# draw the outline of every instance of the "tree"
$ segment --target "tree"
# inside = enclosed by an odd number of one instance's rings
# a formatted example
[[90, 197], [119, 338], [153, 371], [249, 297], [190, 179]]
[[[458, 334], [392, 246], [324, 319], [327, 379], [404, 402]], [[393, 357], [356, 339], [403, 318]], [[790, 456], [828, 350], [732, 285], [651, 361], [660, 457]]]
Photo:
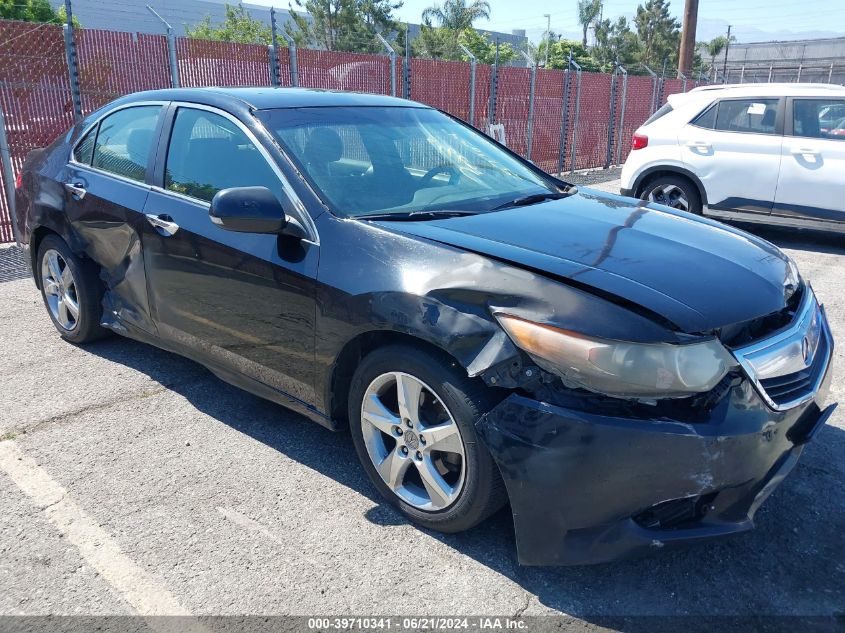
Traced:
[[[490, 64], [494, 63], [496, 54], [496, 44], [490, 40], [490, 36], [471, 28], [467, 28], [460, 32], [458, 40], [462, 44], [474, 55], [479, 63], [486, 64]], [[506, 63], [517, 59], [519, 55], [513, 48], [510, 43], [501, 43], [499, 47], [499, 63]], [[469, 59], [463, 52], [459, 58], [465, 61], [469, 61]]]
[[214, 26], [210, 15], [206, 15], [202, 21], [192, 28], [187, 26], [185, 28], [187, 37], [193, 38], [252, 44], [270, 44], [272, 39], [270, 27], [261, 21], [251, 17], [248, 11], [241, 5], [233, 6], [225, 4], [225, 18], [222, 24]]
[[376, 33], [390, 35], [401, 30], [400, 25], [394, 20], [392, 12], [402, 6], [402, 1], [380, 0], [295, 0], [296, 7], [310, 14], [310, 21], [291, 6], [292, 20], [285, 25], [285, 30], [299, 46], [312, 45], [329, 50], [375, 53], [382, 51], [383, 47], [376, 37]]
[[[474, 30], [472, 25], [475, 20], [490, 17], [490, 6], [486, 0], [474, 0], [469, 6], [465, 0], [445, 0], [442, 7], [435, 5], [422, 11], [422, 21], [420, 35], [412, 43], [414, 54], [421, 57], [456, 60], [466, 58], [459, 46], [462, 42], [480, 59], [488, 59], [490, 64], [495, 54], [495, 44], [491, 44], [488, 39]], [[511, 59], [516, 55], [509, 45], [504, 55]], [[500, 61], [503, 61], [503, 47], [500, 45]], [[472, 47], [477, 47], [478, 55]], [[489, 56], [492, 50], [493, 57]]]
[[442, 7], [435, 5], [424, 10], [421, 17], [423, 25], [431, 26], [436, 21], [440, 27], [450, 29], [457, 32], [472, 28], [473, 22], [479, 19], [490, 19], [490, 4], [485, 0], [474, 0], [468, 6], [465, 0], [445, 0]]
[[[5, 19], [54, 24], [64, 24], [66, 20], [66, 14], [64, 6], [55, 11], [48, 0], [0, 0], [0, 18]], [[73, 24], [74, 28], [81, 28], [79, 23], [74, 15]]]
[[[587, 48], [579, 41], [562, 39], [553, 35], [549, 39], [549, 67], [556, 69], [565, 69], [568, 65], [569, 54], [571, 50], [573, 60], [578, 64], [586, 71], [597, 71], [598, 67]], [[545, 43], [541, 43], [538, 52], [538, 59], [541, 55], [545, 59]]]
[[614, 64], [617, 60], [622, 66], [633, 66], [637, 61], [640, 51], [640, 43], [635, 33], [631, 30], [625, 17], [621, 16], [613, 23], [609, 18], [597, 22], [595, 27], [596, 39], [596, 45], [591, 52], [593, 58], [603, 72], [611, 72]]
[[[715, 68], [715, 58], [728, 46], [728, 40], [726, 36], [717, 36], [709, 42], [705, 43], [704, 47], [711, 59], [710, 66], [711, 69]], [[732, 43], [736, 41], [735, 37], [731, 36], [730, 41]]]
[[582, 46], [587, 48], [587, 35], [590, 26], [602, 12], [602, 0], [578, 0], [577, 11], [578, 9], [578, 20], [582, 27], [583, 31]]
[[656, 67], [662, 65], [665, 60], [671, 68], [676, 66], [679, 49], [680, 37], [680, 23], [669, 14], [669, 0], [647, 0], [645, 4], [637, 7], [635, 22], [641, 47], [640, 61], [649, 66]]

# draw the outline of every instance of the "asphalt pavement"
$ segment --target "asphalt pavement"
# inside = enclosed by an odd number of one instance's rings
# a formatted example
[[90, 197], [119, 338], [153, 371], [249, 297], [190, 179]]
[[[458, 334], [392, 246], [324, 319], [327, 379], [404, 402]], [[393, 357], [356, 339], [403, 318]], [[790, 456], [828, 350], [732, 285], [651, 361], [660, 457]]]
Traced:
[[[358, 465], [348, 433], [332, 433], [278, 406], [231, 387], [194, 362], [117, 336], [80, 348], [61, 341], [51, 325], [32, 280], [13, 276], [0, 284], [0, 606], [0, 614], [264, 614], [570, 615], [569, 628], [600, 626], [609, 615], [829, 615], [845, 613], [845, 407], [841, 407], [805, 452], [798, 466], [758, 513], [756, 530], [735, 538], [676, 551], [661, 551], [646, 559], [582, 568], [525, 568], [517, 564], [511, 518], [506, 510], [467, 533], [446, 536], [417, 529], [378, 497]], [[817, 234], [753, 229], [790, 253], [827, 307], [834, 334], [845, 335], [845, 239]], [[845, 401], [843, 348], [835, 351], [833, 397]]]

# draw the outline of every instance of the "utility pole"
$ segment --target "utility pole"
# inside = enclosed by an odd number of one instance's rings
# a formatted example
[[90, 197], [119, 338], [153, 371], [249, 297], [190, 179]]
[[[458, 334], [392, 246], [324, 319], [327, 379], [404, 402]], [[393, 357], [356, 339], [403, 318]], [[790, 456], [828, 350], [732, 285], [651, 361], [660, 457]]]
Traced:
[[725, 53], [723, 67], [723, 80], [726, 84], [728, 54], [731, 38], [731, 25], [728, 25], [726, 42], [725, 49]]
[[684, 15], [682, 29], [678, 68], [679, 75], [688, 76], [691, 70], [694, 56], [696, 30], [697, 28], [697, 17], [699, 0], [685, 0]]
[[548, 68], [549, 55], [550, 41], [550, 22], [551, 14], [544, 14], [544, 16], [547, 20], [547, 26], [545, 38], [545, 59], [543, 67]]

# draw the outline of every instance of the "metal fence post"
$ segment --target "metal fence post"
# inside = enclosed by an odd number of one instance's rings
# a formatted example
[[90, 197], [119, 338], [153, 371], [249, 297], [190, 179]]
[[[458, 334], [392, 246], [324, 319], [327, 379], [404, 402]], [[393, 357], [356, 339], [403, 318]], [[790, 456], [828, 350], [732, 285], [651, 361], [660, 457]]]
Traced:
[[740, 83], [744, 83], [744, 76], [745, 70], [745, 66], [744, 64], [741, 68], [740, 79]]
[[567, 68], [564, 72], [563, 101], [562, 107], [558, 162], [558, 174], [562, 174], [564, 170], [565, 155], [568, 138], [568, 125], [569, 97], [571, 81], [571, 68], [572, 54], [570, 49], [569, 56], [569, 61]]
[[285, 33], [281, 33], [288, 45], [289, 59], [289, 63], [290, 83], [292, 87], [299, 87], [299, 78], [297, 58], [297, 48], [294, 39]]
[[405, 39], [405, 55], [403, 59], [403, 92], [404, 98], [409, 99], [411, 98], [411, 45], [409, 35], [409, 26], [406, 22]]
[[573, 131], [573, 139], [571, 151], [570, 171], [574, 171], [576, 167], [578, 132], [580, 116], [581, 92], [582, 68], [577, 62], [570, 58], [570, 65], [575, 67], [576, 71], [576, 98]]
[[803, 64], [799, 64], [798, 69], [797, 79], [796, 82], [799, 83], [800, 83], [803, 66]]
[[769, 70], [767, 83], [771, 83], [772, 79], [773, 68], [773, 64], [771, 64]]
[[832, 77], [834, 69], [834, 63], [831, 63], [828, 78], [828, 82], [829, 84], [832, 83]]
[[18, 232], [17, 219], [15, 205], [15, 178], [11, 161], [11, 154], [6, 133], [4, 113], [0, 104], [0, 166], [5, 186], [5, 193], [7, 200], [7, 208], [9, 209], [13, 235], [16, 242], [19, 246], [21, 242]]
[[496, 110], [497, 90], [498, 74], [499, 52], [499, 40], [497, 37], [494, 62], [491, 68], [490, 93], [488, 108], [488, 132], [490, 126], [494, 125], [496, 120]]
[[475, 126], [475, 107], [476, 85], [476, 80], [477, 58], [471, 53], [467, 47], [460, 43], [459, 45], [464, 54], [468, 56], [470, 60], [470, 75], [469, 98], [469, 121], [471, 125]]
[[619, 128], [619, 132], [617, 144], [616, 159], [616, 163], [617, 165], [621, 164], [622, 138], [622, 134], [624, 133], [624, 126], [626, 110], [627, 91], [628, 75], [627, 71], [623, 66], [619, 65], [618, 70], [622, 73], [623, 83]]
[[280, 70], [278, 60], [278, 48], [277, 25], [275, 13], [275, 7], [270, 7], [271, 27], [271, 44], [268, 48], [270, 57], [271, 75], [271, 84], [274, 86], [280, 86]]
[[657, 108], [656, 104], [657, 94], [658, 78], [657, 74], [653, 71], [645, 64], [641, 64], [644, 69], [648, 72], [652, 79], [652, 92], [650, 108], [650, 114], [655, 112]]
[[397, 96], [396, 69], [396, 54], [394, 49], [384, 37], [380, 33], [376, 33], [377, 37], [388, 52], [390, 63], [390, 74], [391, 96]]
[[530, 161], [532, 156], [533, 134], [534, 113], [536, 81], [537, 65], [528, 54], [520, 50], [520, 52], [529, 64], [531, 68], [529, 92], [529, 106], [526, 137], [527, 137], [527, 154], [526, 158]]
[[82, 117], [82, 108], [77, 56], [72, 21], [73, 17], [71, 4], [71, 0], [65, 0], [64, 4], [66, 13], [66, 23], [63, 27], [64, 43], [69, 75], [69, 80], [71, 92], [73, 108], [74, 120], [79, 121]]
[[179, 88], [180, 86], [178, 63], [175, 39], [171, 25], [149, 5], [145, 7], [157, 18], [163, 23], [166, 29], [166, 36], [171, 77], [171, 84], [173, 88]]
[[604, 165], [604, 169], [608, 169], [612, 160], [614, 136], [614, 129], [616, 113], [616, 97], [617, 91], [616, 87], [617, 79], [616, 63], [614, 63], [614, 69], [611, 75], [611, 80], [608, 123], [607, 132], [606, 155]]

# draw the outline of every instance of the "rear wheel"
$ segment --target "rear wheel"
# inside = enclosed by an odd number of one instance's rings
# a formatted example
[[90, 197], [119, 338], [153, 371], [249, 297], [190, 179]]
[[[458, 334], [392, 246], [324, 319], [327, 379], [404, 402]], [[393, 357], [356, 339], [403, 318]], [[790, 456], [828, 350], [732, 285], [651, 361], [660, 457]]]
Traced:
[[482, 521], [502, 506], [506, 500], [504, 485], [489, 452], [477, 439], [474, 423], [493, 403], [491, 392], [483, 385], [469, 379], [463, 371], [445, 358], [414, 347], [397, 345], [378, 349], [364, 358], [355, 373], [350, 390], [349, 415], [353, 443], [365, 470], [378, 491], [413, 521], [427, 528], [447, 532], [466, 530]]
[[52, 321], [62, 338], [74, 343], [85, 343], [98, 339], [108, 333], [100, 324], [102, 292], [96, 265], [89, 260], [84, 260], [75, 255], [64, 241], [58, 235], [49, 235], [41, 241], [38, 251], [37, 267], [43, 300]]
[[641, 199], [671, 207], [679, 210], [701, 215], [702, 211], [701, 198], [697, 189], [693, 183], [687, 179], [679, 176], [665, 175], [667, 176], [658, 176], [649, 181], [643, 188], [640, 195]]

